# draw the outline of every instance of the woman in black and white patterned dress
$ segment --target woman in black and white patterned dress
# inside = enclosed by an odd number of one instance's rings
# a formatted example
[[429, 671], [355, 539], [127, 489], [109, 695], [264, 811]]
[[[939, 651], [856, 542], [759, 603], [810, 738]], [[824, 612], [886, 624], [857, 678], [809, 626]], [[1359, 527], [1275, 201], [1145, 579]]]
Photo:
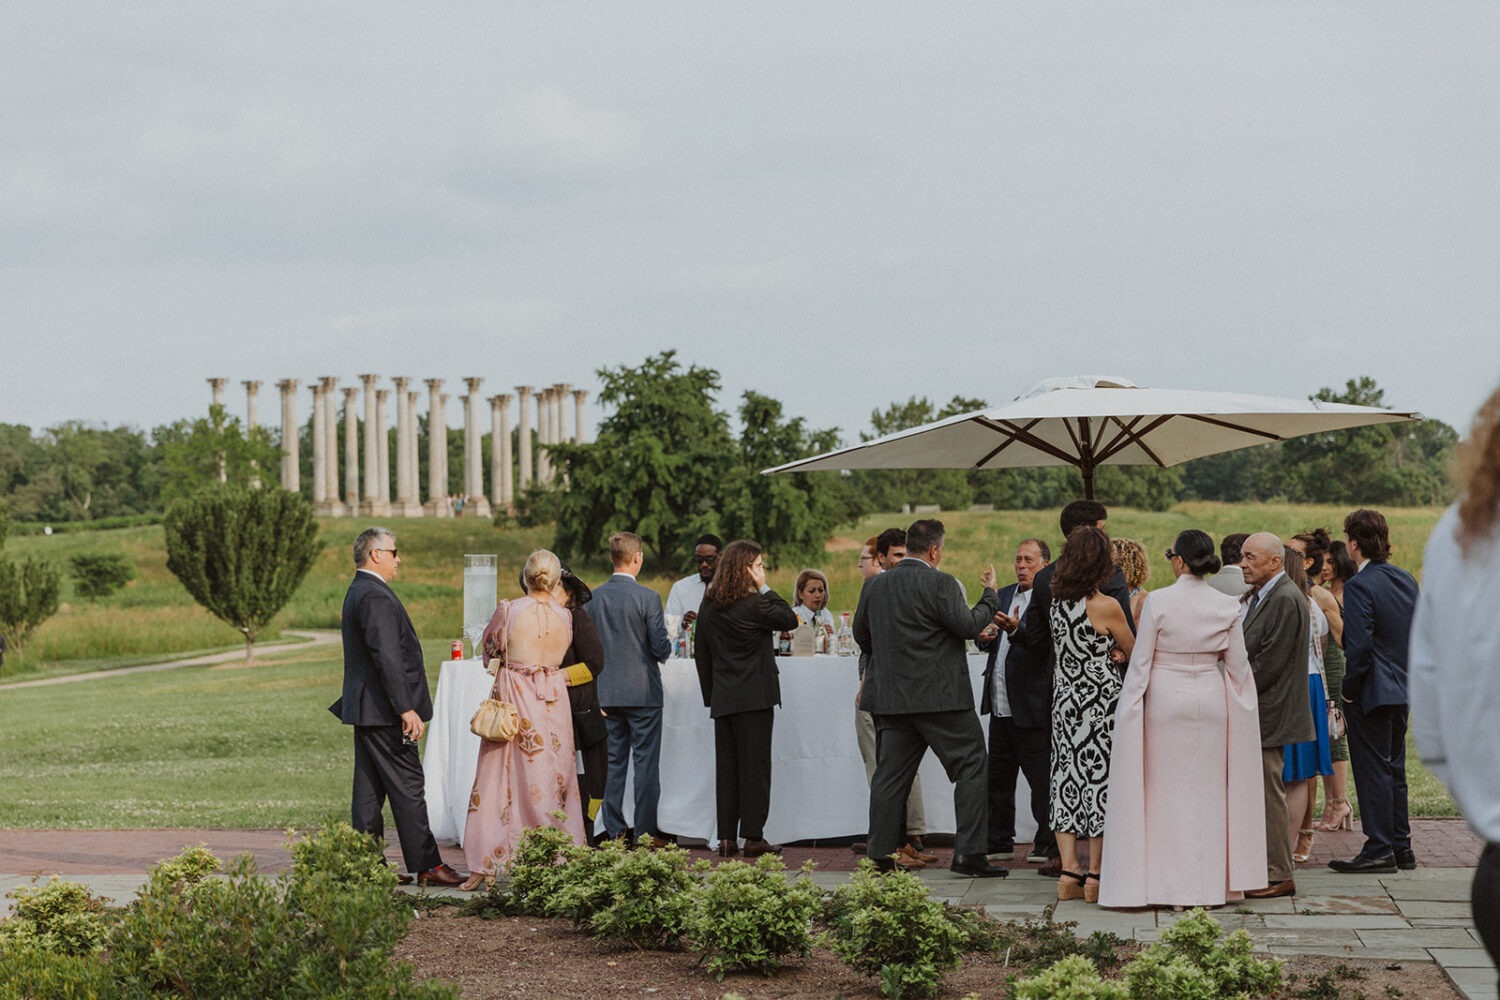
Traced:
[[[1050, 822], [1058, 842], [1062, 870], [1057, 893], [1059, 901], [1082, 897], [1088, 902], [1097, 902], [1113, 724], [1124, 669], [1110, 658], [1116, 649], [1122, 665], [1132, 651], [1134, 638], [1119, 602], [1099, 591], [1116, 569], [1107, 534], [1095, 527], [1076, 528], [1067, 541], [1053, 577], [1050, 625], [1055, 650], [1050, 779]], [[1085, 875], [1078, 862], [1077, 840], [1088, 838], [1088, 869]]]

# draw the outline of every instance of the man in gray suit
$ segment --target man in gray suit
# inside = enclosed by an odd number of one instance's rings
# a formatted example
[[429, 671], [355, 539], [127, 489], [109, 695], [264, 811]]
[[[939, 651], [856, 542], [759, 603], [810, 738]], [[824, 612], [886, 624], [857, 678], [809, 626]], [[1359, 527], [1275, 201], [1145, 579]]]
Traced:
[[951, 871], [967, 876], [1004, 877], [1008, 871], [987, 861], [988, 760], [983, 730], [975, 710], [964, 640], [976, 638], [1000, 608], [993, 565], [980, 576], [984, 589], [978, 605], [968, 608], [958, 580], [938, 570], [944, 544], [944, 527], [939, 520], [916, 520], [907, 531], [907, 557], [886, 572], [865, 583], [853, 624], [856, 641], [871, 657], [860, 688], [860, 707], [874, 715], [877, 737], [877, 764], [871, 781], [868, 854], [882, 870], [893, 870], [901, 839], [906, 799], [923, 755], [930, 746], [954, 783], [957, 833]]
[[603, 811], [606, 834], [614, 839], [628, 834], [623, 808], [627, 769], [634, 762], [634, 836], [648, 838], [651, 846], [663, 846], [657, 823], [663, 694], [660, 665], [671, 653], [660, 596], [635, 580], [644, 564], [642, 539], [630, 532], [617, 532], [609, 540], [614, 576], [594, 590], [589, 612], [597, 626], [604, 651], [605, 668], [597, 681], [599, 701], [605, 713], [608, 732], [608, 764]]
[[1309, 702], [1308, 673], [1310, 638], [1309, 600], [1284, 573], [1284, 545], [1278, 536], [1263, 532], [1251, 535], [1243, 544], [1241, 565], [1245, 582], [1251, 588], [1244, 597], [1243, 635], [1257, 690], [1262, 744], [1268, 866], [1268, 887], [1244, 893], [1247, 897], [1264, 898], [1295, 895], [1288, 814], [1301, 815], [1306, 806], [1307, 782], [1300, 782], [1297, 794], [1290, 803], [1282, 777], [1286, 746], [1316, 738]]

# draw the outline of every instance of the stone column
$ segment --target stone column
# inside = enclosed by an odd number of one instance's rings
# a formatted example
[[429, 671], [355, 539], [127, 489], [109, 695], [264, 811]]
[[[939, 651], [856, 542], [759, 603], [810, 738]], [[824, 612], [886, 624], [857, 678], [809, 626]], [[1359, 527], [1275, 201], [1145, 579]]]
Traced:
[[223, 389], [227, 382], [227, 378], [209, 378], [205, 380], [211, 385], [212, 395], [211, 406], [223, 407], [224, 403]]
[[510, 474], [509, 415], [507, 409], [511, 397], [507, 393], [488, 397], [491, 408], [491, 491], [494, 495], [492, 505], [497, 508], [509, 508], [511, 502], [510, 493]]
[[293, 492], [300, 492], [300, 460], [298, 435], [299, 431], [296, 418], [295, 394], [298, 387], [298, 379], [284, 379], [276, 383], [282, 395], [281, 434], [282, 453], [281, 482], [283, 489]]
[[529, 488], [533, 480], [531, 428], [530, 412], [531, 396], [533, 390], [531, 386], [516, 386], [519, 403], [518, 444], [519, 460], [519, 477], [516, 486], [518, 492], [523, 492]]
[[345, 516], [346, 512], [344, 505], [340, 499], [337, 400], [338, 378], [333, 376], [321, 377], [323, 392], [325, 440], [325, 497], [329, 510], [329, 516]]
[[325, 389], [319, 382], [310, 387], [313, 396], [312, 433], [313, 457], [313, 493], [314, 513], [320, 516], [328, 516], [327, 459], [326, 408], [324, 404]]
[[[396, 497], [392, 513], [402, 517], [419, 516], [421, 512], [420, 503], [415, 503], [414, 486], [416, 477], [409, 462], [410, 454], [408, 439], [411, 432], [410, 425], [414, 415], [409, 396], [408, 387], [410, 381], [409, 377], [394, 377], [396, 412]], [[413, 506], [417, 509], [414, 515], [412, 511]]]
[[[223, 378], [209, 378], [205, 380], [210, 384], [212, 392], [211, 405], [211, 419], [213, 426], [217, 429], [222, 427], [224, 399], [223, 392], [227, 379]], [[220, 483], [227, 482], [227, 474], [224, 456], [220, 451], [217, 463], [217, 478]]]
[[500, 394], [497, 398], [499, 402], [500, 479], [495, 489], [500, 495], [500, 502], [508, 509], [513, 509], [514, 499], [513, 466], [514, 466], [511, 419], [511, 404], [514, 397], [510, 394]]
[[566, 431], [566, 399], [572, 390], [571, 384], [560, 383], [553, 386], [554, 424], [553, 443], [564, 443], [570, 439]]
[[446, 421], [444, 407], [446, 396], [440, 392], [443, 379], [425, 379], [429, 392], [429, 420], [428, 429], [429, 471], [428, 500], [424, 509], [429, 516], [440, 517], [452, 517], [452, 510], [448, 503], [446, 479]]
[[[360, 472], [359, 417], [357, 409], [358, 388], [342, 388], [345, 417], [344, 463], [345, 501], [349, 517], [370, 513], [360, 502]], [[367, 453], [364, 458], [367, 464], [373, 456]]]
[[482, 421], [480, 387], [483, 379], [479, 377], [466, 377], [464, 381], [468, 389], [465, 408], [465, 491], [469, 498], [465, 505], [466, 515], [472, 504], [475, 515], [486, 518], [491, 517], [493, 512], [484, 487], [482, 448]]
[[549, 387], [541, 390], [535, 398], [538, 435], [538, 452], [536, 462], [536, 474], [539, 485], [550, 486], [552, 479], [550, 460], [547, 447], [551, 442], [551, 415], [550, 396], [552, 391]]
[[381, 388], [376, 394], [376, 417], [375, 422], [377, 427], [376, 468], [376, 492], [373, 502], [372, 516], [384, 518], [389, 517], [391, 512], [390, 493], [390, 435], [388, 429], [388, 403], [391, 391]]
[[374, 516], [379, 493], [378, 484], [379, 462], [379, 435], [384, 429], [377, 419], [376, 383], [380, 377], [375, 374], [363, 374], [358, 376], [364, 387], [363, 480], [363, 495], [360, 507], [362, 513]]
[[252, 431], [258, 427], [258, 392], [262, 382], [255, 380], [246, 380], [241, 383], [246, 392], [247, 431]]
[[572, 395], [575, 405], [575, 444], [586, 444], [586, 430], [585, 403], [588, 394], [588, 390], [573, 390]]
[[408, 418], [407, 436], [404, 444], [411, 485], [411, 489], [406, 516], [421, 516], [424, 512], [421, 502], [420, 494], [421, 486], [420, 482], [419, 443], [418, 426], [416, 415], [419, 405], [419, 391], [411, 390], [406, 393]]

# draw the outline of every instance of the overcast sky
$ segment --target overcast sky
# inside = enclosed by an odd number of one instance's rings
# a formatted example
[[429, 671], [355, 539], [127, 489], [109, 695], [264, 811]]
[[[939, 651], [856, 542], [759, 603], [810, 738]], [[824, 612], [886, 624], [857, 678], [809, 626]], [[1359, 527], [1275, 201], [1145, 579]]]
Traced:
[[[722, 373], [727, 411], [749, 387], [780, 399], [790, 412], [856, 440], [874, 408], [914, 395], [1006, 401], [1047, 376], [1104, 372], [1149, 385], [1303, 396], [1361, 374], [1375, 377], [1391, 405], [1441, 418], [1462, 431], [1500, 377], [1500, 4], [701, 3], [70, 3], [8, 1], [0, 17], [0, 418], [41, 428], [66, 419], [150, 427], [207, 409], [206, 376], [264, 380], [366, 372], [424, 377], [484, 376], [486, 396], [523, 383], [598, 387], [595, 372], [665, 350]], [[276, 389], [265, 386], [261, 418], [277, 420]]]

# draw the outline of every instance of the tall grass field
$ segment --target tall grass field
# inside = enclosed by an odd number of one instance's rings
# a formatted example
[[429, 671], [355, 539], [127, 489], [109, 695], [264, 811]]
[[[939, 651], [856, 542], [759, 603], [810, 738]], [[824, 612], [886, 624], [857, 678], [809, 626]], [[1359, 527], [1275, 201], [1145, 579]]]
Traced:
[[[342, 667], [337, 648], [277, 645], [275, 635], [284, 628], [335, 628], [352, 567], [352, 540], [367, 523], [350, 518], [320, 521], [325, 547], [308, 578], [265, 636], [254, 663], [110, 676], [49, 686], [7, 687], [7, 683], [170, 659], [206, 650], [243, 648], [238, 633], [196, 606], [167, 570], [160, 526], [11, 538], [8, 555], [48, 557], [63, 566], [78, 552], [122, 552], [136, 564], [137, 578], [121, 592], [93, 604], [75, 596], [65, 580], [62, 610], [35, 633], [23, 663], [8, 653], [0, 680], [0, 828], [217, 827], [305, 827], [347, 807], [352, 766], [348, 731], [325, 709], [338, 695]], [[489, 552], [499, 556], [501, 594], [511, 593], [527, 553], [551, 542], [551, 528], [497, 528], [480, 519], [394, 521], [403, 565], [393, 586], [407, 606], [424, 641], [431, 683], [462, 623], [462, 555]], [[1320, 525], [1338, 537], [1344, 509], [1303, 506], [1188, 503], [1161, 513], [1114, 510], [1108, 526], [1112, 535], [1137, 539], [1152, 557], [1151, 588], [1172, 582], [1161, 553], [1184, 527], [1203, 528], [1216, 538], [1233, 531], [1271, 530], [1286, 535]], [[992, 562], [1005, 583], [1018, 541], [1036, 535], [1059, 547], [1056, 512], [963, 512], [939, 514], [948, 530], [943, 566], [977, 594], [979, 573]], [[908, 514], [873, 516], [829, 539], [820, 567], [830, 576], [833, 612], [852, 611], [859, 593], [858, 550], [865, 538], [912, 519]], [[1421, 551], [1440, 510], [1385, 510], [1393, 528], [1394, 562], [1420, 575]], [[1414, 815], [1454, 815], [1452, 802], [1411, 753], [1411, 806]], [[776, 564], [768, 581], [789, 599], [799, 565]], [[602, 559], [573, 567], [592, 584], [608, 577]], [[643, 577], [642, 581], [664, 595], [676, 576]]]

